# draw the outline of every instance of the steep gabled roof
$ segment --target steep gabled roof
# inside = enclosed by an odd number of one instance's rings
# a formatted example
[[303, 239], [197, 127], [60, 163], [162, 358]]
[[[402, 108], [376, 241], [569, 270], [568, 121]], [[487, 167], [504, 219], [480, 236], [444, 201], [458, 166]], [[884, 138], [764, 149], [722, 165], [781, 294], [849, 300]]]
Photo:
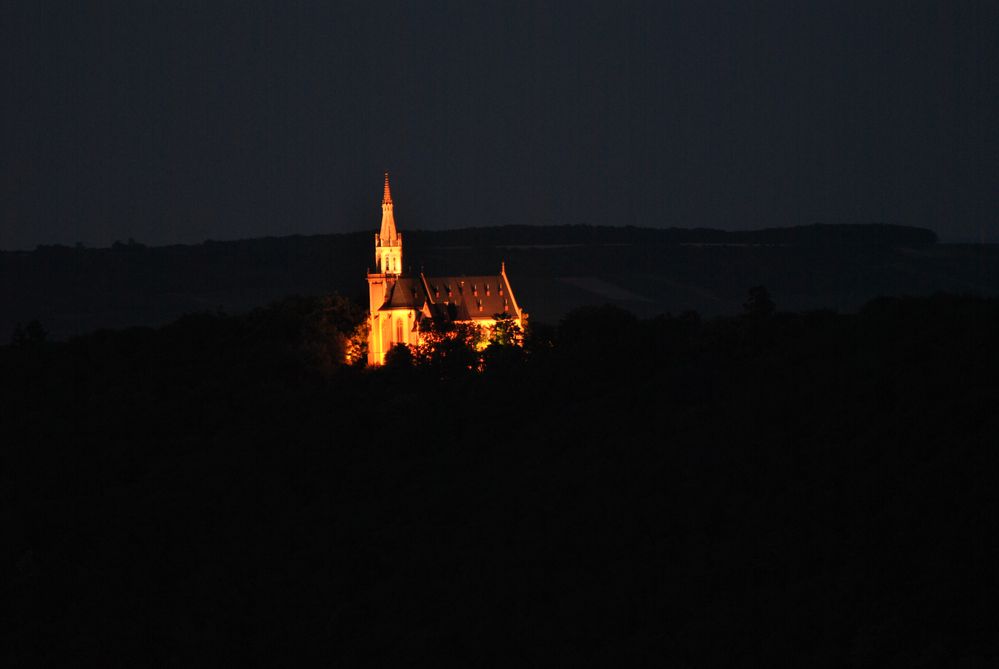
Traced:
[[508, 282], [504, 274], [494, 275], [424, 277], [425, 289], [430, 303], [442, 310], [446, 306], [447, 317], [453, 320], [468, 320], [491, 319], [498, 313], [508, 313], [515, 317], [519, 316], [518, 309]]
[[393, 282], [389, 287], [385, 301], [380, 310], [403, 309], [421, 309], [427, 300], [423, 282], [421, 277], [402, 277]]
[[492, 320], [496, 314], [507, 313], [516, 318], [523, 317], [504, 270], [497, 275], [453, 276], [427, 277], [421, 273], [418, 277], [401, 277], [389, 285], [386, 298], [379, 311], [387, 311], [395, 309], [415, 309], [430, 315], [456, 321]]

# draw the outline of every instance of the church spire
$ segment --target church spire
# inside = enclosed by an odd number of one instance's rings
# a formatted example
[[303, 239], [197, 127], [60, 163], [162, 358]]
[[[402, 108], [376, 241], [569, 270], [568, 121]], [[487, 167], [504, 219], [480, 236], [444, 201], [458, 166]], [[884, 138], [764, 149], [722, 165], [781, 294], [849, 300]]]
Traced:
[[388, 172], [386, 170], [382, 204], [382, 216], [380, 232], [376, 237], [375, 242], [376, 263], [379, 273], [397, 275], [402, 274], [402, 235], [397, 232], [394, 219], [393, 206], [390, 189]]
[[389, 180], [389, 173], [386, 171], [384, 174], [384, 190], [382, 204], [392, 204]]
[[383, 213], [381, 222], [380, 237], [382, 244], [390, 245], [394, 245], [397, 235], [394, 219], [393, 206], [390, 189], [388, 172], [386, 170], [382, 204], [382, 209]]

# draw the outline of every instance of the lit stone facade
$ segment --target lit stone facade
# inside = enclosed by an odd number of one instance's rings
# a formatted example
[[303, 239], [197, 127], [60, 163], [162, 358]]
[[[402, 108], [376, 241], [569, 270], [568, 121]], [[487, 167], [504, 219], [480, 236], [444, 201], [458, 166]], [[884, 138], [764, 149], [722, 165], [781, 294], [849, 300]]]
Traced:
[[497, 275], [430, 277], [424, 275], [404, 276], [402, 270], [402, 235], [396, 229], [389, 180], [386, 172], [382, 204], [382, 219], [380, 232], [375, 235], [375, 265], [378, 273], [368, 273], [369, 295], [369, 319], [368, 364], [383, 365], [386, 353], [397, 344], [418, 345], [420, 341], [420, 326], [423, 319], [433, 318], [455, 322], [474, 323], [488, 332], [495, 323], [495, 314], [507, 314], [522, 328], [526, 325], [527, 317], [514, 296], [504, 264]]

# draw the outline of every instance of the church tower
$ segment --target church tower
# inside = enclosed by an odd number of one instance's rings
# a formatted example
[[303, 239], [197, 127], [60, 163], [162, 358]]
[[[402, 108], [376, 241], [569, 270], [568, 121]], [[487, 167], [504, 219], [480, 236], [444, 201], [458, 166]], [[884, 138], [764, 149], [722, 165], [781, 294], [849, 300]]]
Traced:
[[399, 276], [402, 272], [402, 235], [396, 231], [394, 218], [388, 171], [385, 175], [382, 205], [382, 216], [380, 233], [375, 235], [375, 262], [379, 274]]
[[375, 271], [366, 275], [369, 286], [369, 320], [370, 328], [368, 352], [368, 364], [383, 364], [385, 354], [394, 343], [404, 341], [408, 330], [396, 332], [402, 324], [393, 321], [391, 312], [383, 312], [382, 308], [393, 293], [402, 272], [402, 235], [396, 230], [388, 172], [385, 176], [382, 204], [382, 215], [380, 232], [375, 235]]

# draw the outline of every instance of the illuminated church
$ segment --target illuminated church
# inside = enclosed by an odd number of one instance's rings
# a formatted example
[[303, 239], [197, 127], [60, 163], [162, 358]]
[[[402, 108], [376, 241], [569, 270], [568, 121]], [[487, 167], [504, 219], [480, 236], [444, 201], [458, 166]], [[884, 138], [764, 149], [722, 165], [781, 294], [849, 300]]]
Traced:
[[427, 277], [421, 271], [418, 276], [403, 276], [403, 238], [395, 225], [388, 173], [385, 176], [380, 233], [375, 235], [375, 273], [368, 273], [370, 312], [369, 319], [368, 364], [383, 365], [386, 353], [397, 344], [417, 345], [420, 340], [420, 327], [424, 319], [438, 319], [443, 321], [473, 323], [488, 331], [495, 323], [496, 315], [506, 314], [523, 329], [528, 318], [515, 298], [503, 263], [498, 275]]

